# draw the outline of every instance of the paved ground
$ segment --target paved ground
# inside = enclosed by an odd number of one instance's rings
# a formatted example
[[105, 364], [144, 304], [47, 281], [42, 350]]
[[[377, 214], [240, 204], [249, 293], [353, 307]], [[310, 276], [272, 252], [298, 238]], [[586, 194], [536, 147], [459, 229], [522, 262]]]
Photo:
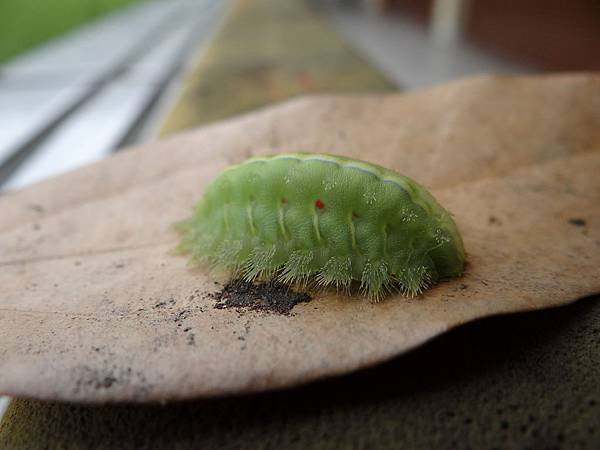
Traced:
[[214, 0], [155, 0], [131, 7], [79, 30], [8, 63], [0, 68], [0, 183], [4, 182], [3, 189], [14, 189], [99, 159], [129, 140], [170, 82], [186, 62], [200, 41], [208, 36], [223, 14], [227, 3]]
[[421, 88], [472, 75], [487, 73], [499, 73], [510, 74], [530, 72], [535, 68], [526, 66], [495, 56], [461, 40], [444, 44], [436, 43], [430, 31], [424, 25], [409, 17], [399, 14], [381, 15], [374, 12], [366, 13], [362, 8], [350, 6], [340, 7], [339, 2], [326, 1], [316, 2], [333, 25], [363, 57], [380, 70], [394, 83], [407, 89]]
[[295, 0], [237, 0], [234, 5], [225, 25], [216, 35], [199, 64], [193, 69], [175, 106], [161, 129], [161, 134], [168, 134], [179, 130], [220, 120], [296, 96], [322, 92], [337, 93], [353, 93], [392, 90], [397, 87], [356, 53], [306, 2]]

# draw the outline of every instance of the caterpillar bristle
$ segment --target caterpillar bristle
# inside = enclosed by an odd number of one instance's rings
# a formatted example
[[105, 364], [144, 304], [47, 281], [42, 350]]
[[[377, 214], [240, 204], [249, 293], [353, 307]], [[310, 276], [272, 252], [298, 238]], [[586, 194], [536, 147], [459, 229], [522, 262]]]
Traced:
[[330, 258], [316, 276], [316, 283], [320, 286], [324, 287], [332, 285], [337, 289], [341, 288], [347, 290], [352, 280], [352, 273], [351, 258], [349, 257], [334, 256]]
[[296, 250], [291, 253], [288, 259], [284, 264], [277, 279], [283, 283], [298, 284], [306, 287], [312, 273], [311, 265], [314, 256], [312, 251], [308, 250]]
[[215, 257], [216, 263], [217, 265], [225, 267], [230, 266], [237, 266], [241, 264], [244, 260], [242, 253], [243, 245], [242, 241], [238, 240], [234, 240], [232, 241], [228, 240], [223, 242], [217, 253]]
[[380, 301], [392, 288], [394, 277], [390, 274], [386, 263], [381, 260], [371, 261], [373, 260], [368, 260], [365, 264], [362, 274], [360, 289], [371, 299], [376, 302]]
[[431, 286], [432, 281], [432, 276], [427, 267], [420, 265], [422, 266], [409, 267], [401, 271], [397, 276], [402, 294], [408, 297], [414, 297], [422, 293], [426, 289]]
[[256, 248], [251, 251], [248, 258], [242, 266], [243, 276], [244, 280], [251, 281], [258, 279], [267, 279], [276, 273], [277, 267], [274, 263], [274, 258], [276, 251], [276, 246], [268, 246], [270, 247]]
[[210, 253], [205, 252], [201, 246], [194, 246], [188, 249], [191, 255], [190, 260], [195, 264], [200, 264], [207, 263], [212, 265], [214, 261]]
[[[241, 240], [224, 241], [215, 248], [214, 237], [205, 234], [200, 237], [195, 233], [194, 239], [189, 241], [185, 239], [180, 243], [178, 250], [192, 253], [189, 265], [208, 264], [215, 269], [227, 269], [233, 278], [241, 278], [247, 281], [262, 280], [271, 280], [287, 284], [294, 284], [303, 289], [310, 287], [319, 288], [332, 287], [339, 291], [349, 293], [352, 282], [352, 260], [348, 256], [331, 256], [320, 270], [314, 268], [314, 253], [310, 250], [297, 250], [292, 252], [286, 262], [278, 261], [276, 245], [251, 249], [245, 248]], [[362, 271], [359, 290], [372, 301], [377, 302], [394, 291], [398, 292], [407, 297], [415, 297], [432, 285], [436, 278], [434, 269], [426, 264], [416, 264], [405, 260], [402, 269], [391, 271], [384, 260], [367, 260]]]

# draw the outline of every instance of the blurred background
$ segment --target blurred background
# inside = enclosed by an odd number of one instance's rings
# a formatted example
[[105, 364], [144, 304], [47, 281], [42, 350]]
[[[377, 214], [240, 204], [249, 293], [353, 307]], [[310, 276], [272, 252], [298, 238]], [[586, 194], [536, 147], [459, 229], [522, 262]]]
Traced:
[[237, 0], [0, 0], [0, 189], [5, 193], [97, 160], [125, 146], [140, 143], [191, 127], [207, 124], [299, 95], [323, 92], [352, 93], [417, 89], [471, 75], [486, 73], [523, 73], [549, 71], [598, 70], [600, 66], [600, 1], [592, 0]]

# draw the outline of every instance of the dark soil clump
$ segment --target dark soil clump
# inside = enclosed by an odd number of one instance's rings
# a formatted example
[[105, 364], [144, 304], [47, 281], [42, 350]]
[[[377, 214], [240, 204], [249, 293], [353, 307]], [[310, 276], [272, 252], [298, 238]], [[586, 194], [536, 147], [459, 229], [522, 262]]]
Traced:
[[285, 285], [280, 283], [274, 282], [259, 283], [257, 284], [238, 279], [230, 281], [219, 291], [211, 295], [218, 302], [213, 306], [218, 309], [235, 308], [245, 308], [262, 311], [267, 311], [287, 315], [297, 303], [311, 301], [311, 295], [301, 292], [295, 292]]

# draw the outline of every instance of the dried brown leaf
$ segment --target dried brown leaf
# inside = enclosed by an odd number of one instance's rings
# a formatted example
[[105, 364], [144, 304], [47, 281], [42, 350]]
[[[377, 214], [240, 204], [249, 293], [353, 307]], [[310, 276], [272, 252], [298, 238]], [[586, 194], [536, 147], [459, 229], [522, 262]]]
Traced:
[[[324, 97], [301, 99], [123, 153], [102, 162], [0, 198], [0, 287], [0, 392], [18, 396], [98, 402], [171, 400], [278, 388], [350, 371], [394, 357], [455, 326], [485, 316], [557, 306], [600, 291], [600, 76], [570, 75], [547, 77], [481, 77], [410, 94], [366, 97]], [[226, 166], [254, 154], [299, 150], [340, 153], [391, 167], [425, 184], [454, 215], [464, 238], [469, 263], [465, 277], [440, 284], [414, 300], [395, 296], [375, 305], [364, 299], [318, 291], [311, 302], [296, 305], [289, 316], [257, 310], [215, 309], [213, 294], [226, 279], [186, 266], [186, 258], [173, 253], [178, 237], [171, 224], [186, 216], [208, 182]]]

